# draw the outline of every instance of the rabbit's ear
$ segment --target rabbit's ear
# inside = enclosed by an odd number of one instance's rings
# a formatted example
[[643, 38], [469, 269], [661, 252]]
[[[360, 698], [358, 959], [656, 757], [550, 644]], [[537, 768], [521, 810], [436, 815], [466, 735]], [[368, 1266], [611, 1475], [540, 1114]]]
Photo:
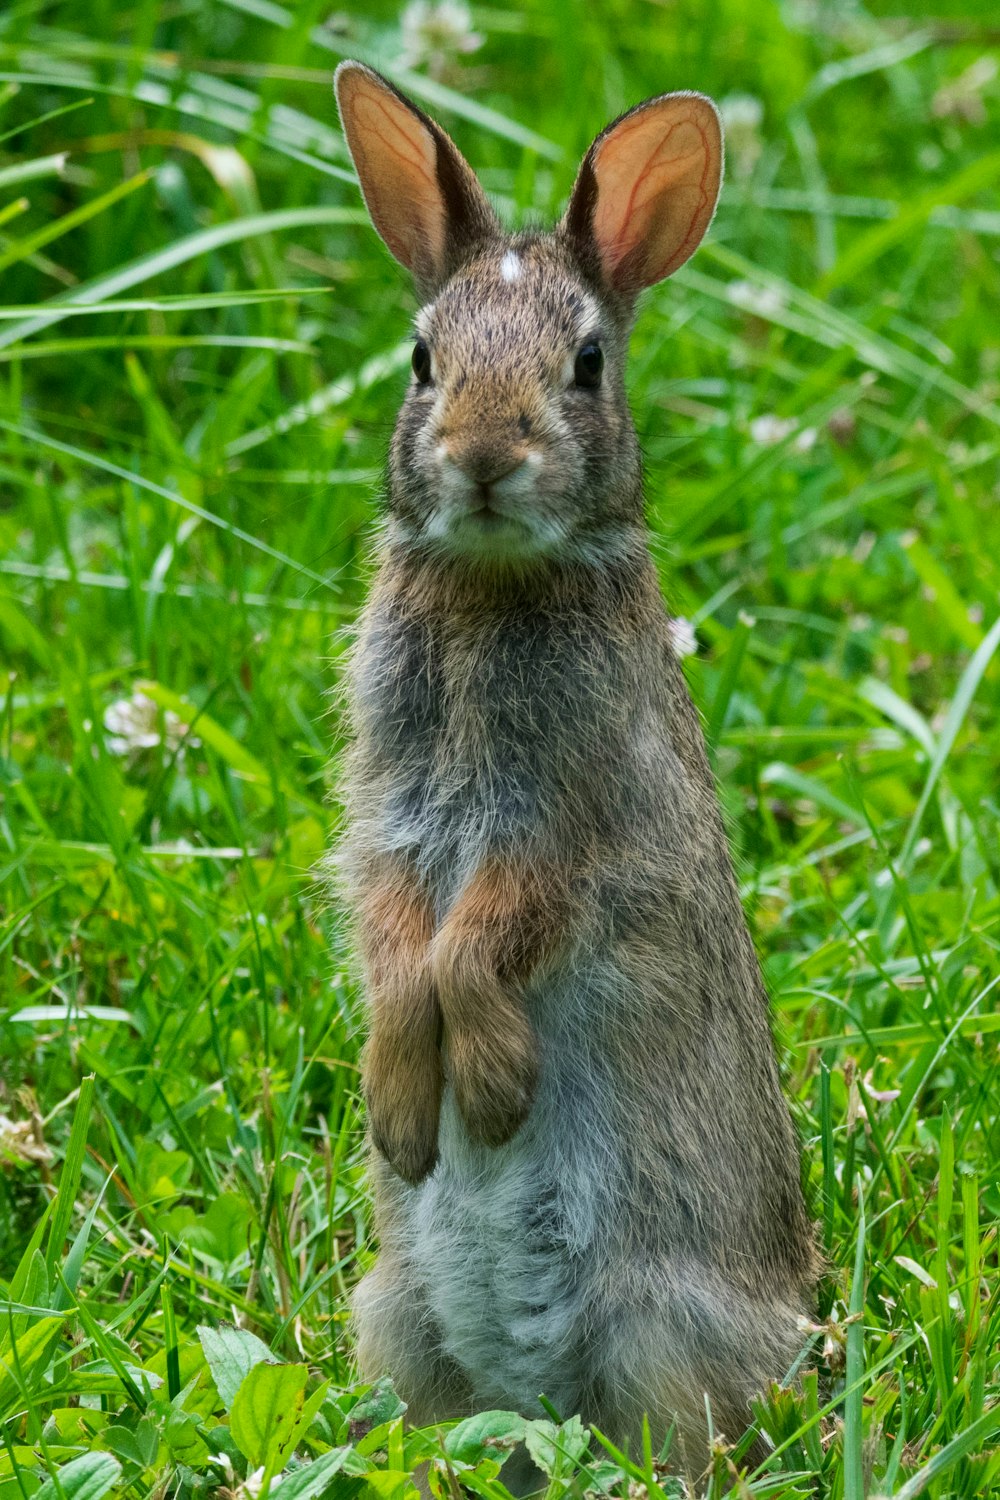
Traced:
[[708, 97], [691, 92], [666, 94], [644, 102], [611, 124], [596, 138], [581, 166], [563, 225], [583, 261], [593, 264], [611, 288], [630, 296], [671, 274], [690, 257], [706, 233], [717, 202], [722, 174], [723, 152], [721, 124], [716, 109]]
[[344, 131], [373, 224], [394, 257], [412, 273], [421, 294], [430, 294], [484, 241], [499, 232], [499, 225], [475, 174], [444, 131], [377, 72], [355, 61], [345, 61], [335, 71], [335, 90]]

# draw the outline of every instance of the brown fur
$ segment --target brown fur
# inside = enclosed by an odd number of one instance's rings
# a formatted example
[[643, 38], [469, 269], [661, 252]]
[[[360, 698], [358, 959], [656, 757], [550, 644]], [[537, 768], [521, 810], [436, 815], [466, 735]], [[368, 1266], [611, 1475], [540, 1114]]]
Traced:
[[523, 1005], [522, 988], [564, 935], [567, 905], [564, 880], [531, 867], [489, 859], [477, 871], [434, 938], [431, 948], [431, 964], [445, 1021], [445, 1037], [450, 1077], [461, 1117], [472, 1138], [497, 1147], [510, 1138], [525, 1120], [534, 1097], [538, 1065], [538, 1043]]
[[427, 896], [407, 869], [397, 861], [380, 860], [368, 871], [360, 902], [360, 943], [366, 966], [371, 1015], [370, 1033], [363, 1057], [363, 1074], [369, 1125], [376, 1147], [406, 1181], [419, 1182], [436, 1162], [440, 1100], [444, 1081], [440, 1047], [442, 1021], [428, 950], [434, 925]]

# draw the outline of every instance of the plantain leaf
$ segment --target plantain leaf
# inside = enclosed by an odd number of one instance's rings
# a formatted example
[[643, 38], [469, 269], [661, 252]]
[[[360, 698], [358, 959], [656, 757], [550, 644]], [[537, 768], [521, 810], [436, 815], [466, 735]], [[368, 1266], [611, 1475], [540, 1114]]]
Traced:
[[309, 1369], [305, 1364], [281, 1365], [258, 1363], [248, 1373], [239, 1388], [231, 1408], [230, 1429], [234, 1440], [252, 1468], [280, 1468], [293, 1450], [299, 1430], [299, 1420], [306, 1403], [305, 1391]]

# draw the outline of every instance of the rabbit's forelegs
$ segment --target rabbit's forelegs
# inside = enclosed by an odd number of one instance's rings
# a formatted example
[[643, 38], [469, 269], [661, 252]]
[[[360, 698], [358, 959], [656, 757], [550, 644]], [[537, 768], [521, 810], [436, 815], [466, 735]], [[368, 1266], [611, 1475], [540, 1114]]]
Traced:
[[512, 860], [495, 860], [483, 862], [452, 908], [431, 943], [430, 962], [443, 1017], [446, 1066], [462, 1119], [471, 1137], [495, 1148], [508, 1140], [525, 1120], [534, 1098], [539, 1066], [539, 1044], [524, 1007], [522, 986], [565, 938], [569, 905], [566, 881], [559, 873]]
[[415, 875], [397, 862], [386, 860], [370, 873], [361, 903], [361, 945], [367, 970], [370, 1006], [370, 1036], [361, 1062], [369, 1128], [376, 1147], [400, 1176], [414, 1184], [430, 1173], [437, 1159], [439, 1117], [443, 1075], [440, 1047], [441, 1018], [429, 962], [429, 946], [434, 924], [429, 902]]

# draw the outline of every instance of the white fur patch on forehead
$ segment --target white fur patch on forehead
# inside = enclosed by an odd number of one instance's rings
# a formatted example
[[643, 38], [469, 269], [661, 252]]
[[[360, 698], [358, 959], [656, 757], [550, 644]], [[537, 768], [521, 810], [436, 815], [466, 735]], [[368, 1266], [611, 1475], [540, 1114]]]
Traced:
[[508, 250], [504, 255], [500, 264], [500, 275], [505, 282], [512, 283], [518, 281], [522, 274], [522, 264], [519, 256], [512, 250]]
[[419, 310], [415, 319], [415, 328], [418, 336], [426, 340], [429, 336], [431, 324], [436, 304], [430, 303]]

